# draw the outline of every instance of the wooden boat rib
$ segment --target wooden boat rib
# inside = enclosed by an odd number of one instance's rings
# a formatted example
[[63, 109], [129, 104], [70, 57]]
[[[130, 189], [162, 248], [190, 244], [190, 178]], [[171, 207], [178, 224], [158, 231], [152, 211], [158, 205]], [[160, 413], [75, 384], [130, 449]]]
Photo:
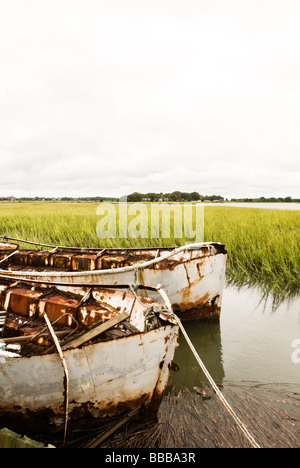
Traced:
[[[225, 278], [227, 252], [223, 244], [211, 242], [192, 244], [176, 248], [116, 249], [98, 249], [67, 247], [59, 247], [4, 237], [5, 239], [32, 244], [38, 247], [52, 248], [49, 250], [20, 250], [18, 244], [0, 243], [0, 274], [24, 279], [28, 278], [73, 284], [80, 283], [89, 285], [96, 284], [142, 284], [155, 287], [159, 284], [167, 292], [174, 310], [182, 320], [188, 320], [201, 319], [213, 321], [218, 321], [220, 315]], [[158, 300], [158, 295], [144, 291], [143, 295]]]
[[[64, 374], [59, 355], [55, 351], [51, 337], [45, 333], [44, 315], [49, 319], [61, 344], [69, 375], [69, 419], [76, 419], [88, 416], [101, 418], [120, 414], [147, 404], [153, 412], [157, 411], [167, 383], [178, 336], [178, 327], [167, 313], [167, 307], [157, 303], [148, 298], [140, 298], [134, 294], [110, 288], [88, 287], [74, 288], [74, 293], [62, 291], [52, 284], [40, 283], [2, 278], [0, 282], [0, 306], [6, 313], [6, 322], [0, 348], [0, 416], [1, 424], [8, 424], [12, 421], [18, 421], [18, 426], [34, 422], [34, 427], [48, 430], [50, 424], [64, 419]], [[20, 348], [18, 352], [9, 350], [12, 343]]]

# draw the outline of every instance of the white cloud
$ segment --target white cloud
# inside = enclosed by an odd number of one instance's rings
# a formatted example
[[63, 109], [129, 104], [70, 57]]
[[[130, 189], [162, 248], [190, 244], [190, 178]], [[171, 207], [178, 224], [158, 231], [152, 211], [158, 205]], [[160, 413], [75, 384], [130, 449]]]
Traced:
[[242, 2], [235, 0], [207, 2], [203, 0], [155, 0], [148, 2], [137, 0], [97, 0], [11, 1], [0, 5], [0, 158], [2, 170], [0, 176], [0, 195], [120, 195], [137, 190], [146, 191], [196, 190], [202, 193], [221, 193], [225, 196], [291, 195], [300, 196], [299, 154], [300, 94], [299, 27], [300, 3], [296, 0], [254, 0]]

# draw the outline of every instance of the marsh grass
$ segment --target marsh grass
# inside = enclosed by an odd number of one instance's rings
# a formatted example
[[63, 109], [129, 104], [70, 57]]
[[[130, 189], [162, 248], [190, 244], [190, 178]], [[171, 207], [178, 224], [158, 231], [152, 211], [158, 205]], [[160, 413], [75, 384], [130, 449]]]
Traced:
[[227, 279], [237, 285], [259, 285], [267, 293], [272, 292], [274, 296], [279, 298], [286, 295], [295, 295], [300, 293], [300, 212], [285, 210], [269, 210], [249, 208], [215, 207], [209, 207], [205, 212], [205, 240], [213, 239], [225, 244], [228, 250]]
[[[266, 292], [272, 292], [276, 297], [284, 296], [291, 293], [298, 294], [300, 282], [300, 211], [254, 209], [212, 206], [205, 208], [204, 240], [224, 243], [228, 250], [227, 277], [228, 281], [240, 285], [259, 285]], [[96, 229], [100, 218], [96, 213], [98, 204], [93, 203], [35, 202], [22, 203], [0, 203], [0, 234], [48, 244], [72, 246], [107, 247], [156, 247], [182, 245], [192, 241], [184, 236], [175, 239], [171, 224], [170, 237], [154, 239], [130, 238], [110, 238], [102, 239], [97, 236]]]

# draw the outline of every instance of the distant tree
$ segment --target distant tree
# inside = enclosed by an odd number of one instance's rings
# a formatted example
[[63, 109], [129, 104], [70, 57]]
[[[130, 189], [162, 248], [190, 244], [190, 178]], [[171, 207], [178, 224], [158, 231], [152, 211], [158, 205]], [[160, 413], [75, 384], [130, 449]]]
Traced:
[[127, 201], [130, 202], [141, 202], [144, 196], [144, 195], [138, 192], [134, 192], [134, 193], [128, 195], [127, 197]]
[[195, 192], [191, 192], [190, 195], [190, 201], [196, 201], [201, 200], [201, 197], [199, 193]]

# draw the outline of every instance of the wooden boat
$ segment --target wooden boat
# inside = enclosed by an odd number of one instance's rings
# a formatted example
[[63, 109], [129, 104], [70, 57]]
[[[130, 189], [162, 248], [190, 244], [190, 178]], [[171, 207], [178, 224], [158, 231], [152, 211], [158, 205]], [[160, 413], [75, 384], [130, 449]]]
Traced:
[[[0, 273], [20, 278], [29, 278], [66, 283], [107, 284], [119, 285], [132, 283], [154, 286], [160, 285], [167, 292], [174, 310], [182, 320], [203, 319], [209, 321], [219, 321], [225, 277], [227, 252], [223, 244], [210, 242], [197, 244], [192, 244], [177, 248], [115, 249], [99, 249], [59, 247], [33, 243], [28, 242], [36, 247], [52, 249], [50, 250], [20, 250], [18, 244], [12, 244], [4, 243], [0, 244]], [[153, 299], [158, 300], [157, 295], [150, 294]], [[5, 238], [9, 240], [22, 241], [18, 239]], [[150, 295], [144, 290], [144, 296]]]
[[1, 426], [6, 425], [15, 428], [10, 422], [17, 422], [18, 429], [24, 423], [28, 427], [33, 423], [35, 429], [46, 431], [55, 424], [89, 416], [96, 418], [110, 417], [146, 405], [155, 413], [158, 408], [167, 384], [172, 361], [177, 344], [178, 326], [168, 314], [167, 306], [136, 295], [113, 288], [77, 286], [71, 294], [61, 287], [32, 280], [18, 281], [1, 277], [0, 282], [0, 304], [5, 317], [5, 324], [2, 328], [3, 335], [0, 339], [0, 416]]

